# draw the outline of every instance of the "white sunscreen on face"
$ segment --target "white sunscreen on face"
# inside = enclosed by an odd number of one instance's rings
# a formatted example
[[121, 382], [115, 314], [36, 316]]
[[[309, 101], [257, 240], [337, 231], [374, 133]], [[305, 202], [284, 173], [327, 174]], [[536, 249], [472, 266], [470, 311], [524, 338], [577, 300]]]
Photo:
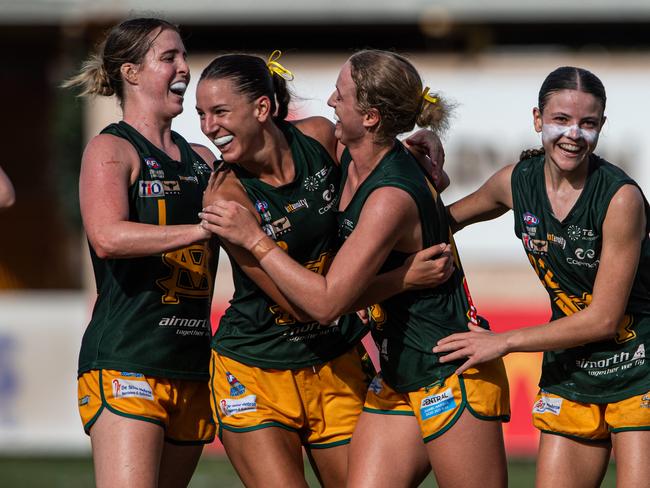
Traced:
[[598, 139], [599, 133], [597, 130], [591, 129], [583, 129], [576, 125], [567, 126], [554, 124], [543, 124], [542, 129], [542, 142], [553, 142], [564, 136], [575, 140], [582, 139], [590, 145], [594, 145]]

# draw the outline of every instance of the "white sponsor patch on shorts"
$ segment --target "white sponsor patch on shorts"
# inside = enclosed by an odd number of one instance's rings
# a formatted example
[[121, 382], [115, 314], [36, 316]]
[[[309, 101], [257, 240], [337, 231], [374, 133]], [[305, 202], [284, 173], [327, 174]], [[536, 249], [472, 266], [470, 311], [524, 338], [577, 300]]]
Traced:
[[127, 398], [131, 397], [152, 400], [154, 399], [152, 389], [148, 382], [144, 381], [139, 381], [120, 379], [115, 378], [112, 382], [113, 394], [113, 398]]
[[563, 399], [554, 397], [542, 396], [534, 405], [533, 409], [533, 413], [537, 413], [541, 414], [546, 413], [551, 413], [555, 415], [559, 415], [561, 410]]
[[453, 410], [456, 406], [456, 402], [451, 388], [449, 388], [442, 392], [428, 396], [422, 399], [420, 407], [421, 420], [426, 420], [433, 417], [448, 411]]
[[256, 395], [249, 395], [245, 397], [237, 399], [227, 398], [220, 400], [220, 409], [224, 416], [228, 416], [248, 412], [253, 412], [257, 411]]

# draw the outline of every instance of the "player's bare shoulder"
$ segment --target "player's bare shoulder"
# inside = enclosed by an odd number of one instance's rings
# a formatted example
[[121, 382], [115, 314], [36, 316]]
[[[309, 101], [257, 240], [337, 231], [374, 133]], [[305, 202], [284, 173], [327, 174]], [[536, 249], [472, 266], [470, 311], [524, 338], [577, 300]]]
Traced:
[[217, 158], [211, 150], [207, 147], [203, 145], [195, 143], [190, 143], [190, 146], [194, 152], [196, 152], [210, 167], [210, 168], [214, 169], [214, 165]]
[[130, 174], [132, 182], [139, 171], [140, 160], [137, 152], [134, 146], [127, 140], [111, 134], [99, 134], [91, 139], [85, 148], [82, 159], [82, 171], [90, 169], [103, 172], [107, 170], [111, 172], [117, 171]]
[[317, 116], [313, 116], [293, 122], [296, 127], [304, 134], [316, 140], [327, 149], [332, 155], [336, 155], [337, 140], [334, 134], [335, 125], [325, 117]]

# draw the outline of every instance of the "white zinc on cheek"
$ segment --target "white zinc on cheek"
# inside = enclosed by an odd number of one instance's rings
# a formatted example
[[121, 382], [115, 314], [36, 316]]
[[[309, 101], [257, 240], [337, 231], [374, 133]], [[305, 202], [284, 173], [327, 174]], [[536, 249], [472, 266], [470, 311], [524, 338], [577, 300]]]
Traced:
[[568, 126], [553, 124], [543, 124], [542, 129], [542, 142], [553, 142], [564, 136], [574, 139], [582, 139], [590, 145], [594, 145], [598, 139], [599, 133], [597, 130], [591, 129], [582, 129], [576, 124]]

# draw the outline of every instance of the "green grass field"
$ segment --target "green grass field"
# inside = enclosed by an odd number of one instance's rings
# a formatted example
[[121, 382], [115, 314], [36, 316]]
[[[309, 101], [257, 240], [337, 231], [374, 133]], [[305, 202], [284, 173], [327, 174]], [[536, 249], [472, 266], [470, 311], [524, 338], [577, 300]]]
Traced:
[[[43, 458], [21, 457], [1, 457], [0, 462], [0, 488], [85, 488], [93, 486], [93, 474], [91, 458], [53, 457]], [[225, 457], [203, 456], [190, 485], [191, 488], [229, 488], [242, 487], [234, 470]], [[509, 465], [509, 486], [515, 488], [534, 487], [534, 462], [530, 460], [512, 460]], [[611, 465], [602, 487], [615, 487], [615, 467]], [[315, 487], [319, 486], [310, 468], [306, 466], [307, 477], [311, 486]], [[431, 475], [422, 486], [433, 487], [437, 486]]]

